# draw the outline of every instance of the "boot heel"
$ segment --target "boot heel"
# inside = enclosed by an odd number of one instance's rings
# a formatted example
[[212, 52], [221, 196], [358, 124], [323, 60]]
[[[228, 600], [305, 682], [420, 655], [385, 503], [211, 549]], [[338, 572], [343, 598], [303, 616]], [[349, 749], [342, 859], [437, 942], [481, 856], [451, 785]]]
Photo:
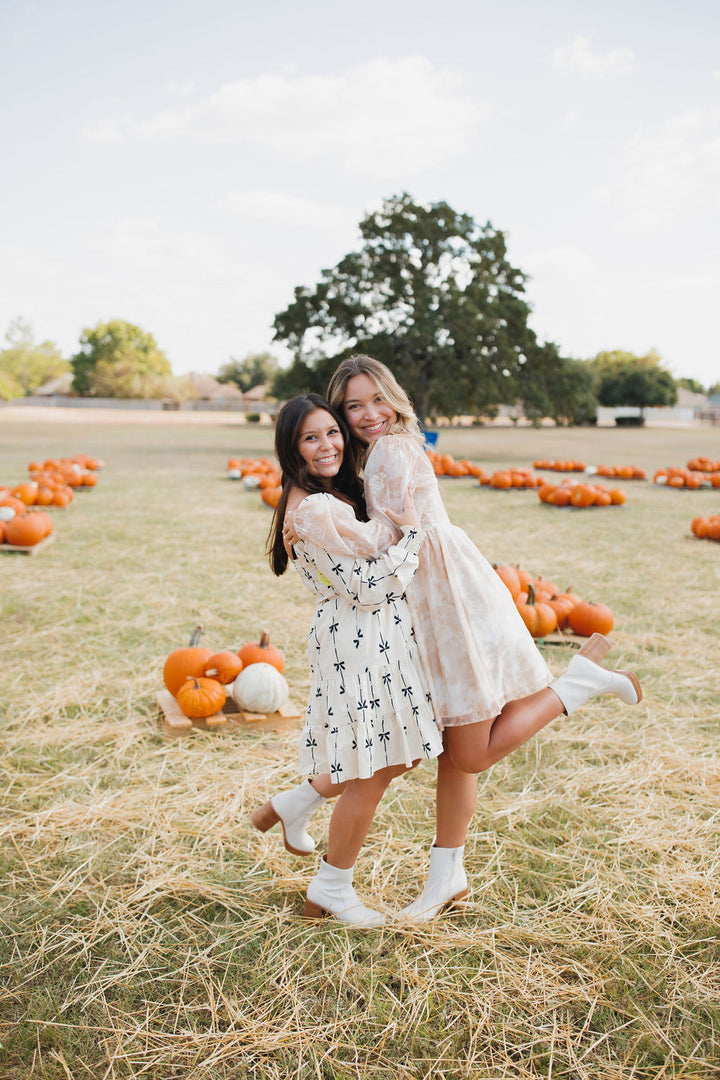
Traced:
[[636, 675], [630, 671], [620, 671], [617, 673], [626, 677], [631, 683], [637, 696], [637, 702], [639, 703], [643, 697], [641, 685]]
[[317, 920], [322, 919], [327, 913], [324, 908], [306, 898], [303, 916], [303, 918]]
[[252, 823], [260, 832], [265, 832], [280, 821], [280, 817], [273, 807], [271, 801], [268, 801], [260, 808], [252, 813], [251, 818]]
[[594, 633], [580, 649], [577, 655], [581, 655], [590, 660], [597, 663], [611, 650], [611, 644], [606, 637], [598, 633]]

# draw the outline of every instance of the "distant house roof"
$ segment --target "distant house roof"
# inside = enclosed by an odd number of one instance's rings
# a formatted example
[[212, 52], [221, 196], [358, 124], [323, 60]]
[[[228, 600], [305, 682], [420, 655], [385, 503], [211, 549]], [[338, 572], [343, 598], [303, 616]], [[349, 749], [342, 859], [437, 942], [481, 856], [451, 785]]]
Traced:
[[227, 384], [221, 383], [212, 376], [206, 373], [191, 372], [185, 377], [190, 381], [200, 400], [239, 400], [243, 398], [241, 391], [233, 384]]
[[676, 407], [683, 408], [701, 408], [707, 405], [708, 399], [705, 394], [692, 392], [684, 387], [679, 386], [677, 389], [677, 400]]
[[33, 391], [33, 396], [40, 396], [67, 395], [71, 392], [74, 374], [71, 370], [62, 374], [52, 379]]

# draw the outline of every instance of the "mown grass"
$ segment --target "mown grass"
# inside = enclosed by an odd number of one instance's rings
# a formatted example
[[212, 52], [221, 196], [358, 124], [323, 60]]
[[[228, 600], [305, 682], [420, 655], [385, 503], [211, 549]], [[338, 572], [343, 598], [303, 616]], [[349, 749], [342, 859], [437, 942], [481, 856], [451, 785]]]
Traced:
[[[691, 517], [718, 509], [720, 497], [627, 483], [628, 503], [622, 509], [580, 512], [545, 509], [532, 493], [491, 494], [464, 480], [443, 482], [448, 509], [492, 561], [514, 561], [614, 607], [614, 660], [640, 674], [646, 698], [636, 710], [600, 701], [557, 723], [478, 780], [480, 799], [466, 848], [472, 900], [466, 909], [424, 927], [397, 926], [370, 934], [298, 918], [313, 863], [287, 855], [274, 831], [262, 836], [249, 826], [247, 812], [295, 775], [295, 735], [255, 730], [163, 740], [154, 700], [164, 656], [202, 622], [209, 645], [237, 647], [266, 626], [285, 655], [294, 699], [301, 701], [308, 685], [304, 643], [313, 603], [292, 575], [274, 580], [262, 554], [270, 516], [258, 498], [223, 477], [229, 455], [269, 453], [271, 431], [165, 417], [158, 422], [102, 424], [1, 411], [0, 482], [20, 480], [30, 459], [85, 450], [107, 461], [98, 486], [55, 515], [57, 542], [35, 556], [0, 555], [0, 618], [2, 686], [1, 1077], [221, 1080], [232, 1078], [472, 1078], [476, 1080], [709, 1078], [718, 1075], [718, 812], [720, 805], [718, 682], [720, 547], [688, 538]], [[547, 456], [643, 465], [683, 464], [697, 453], [720, 459], [720, 430], [578, 431], [483, 429], [441, 432], [441, 449], [493, 466]], [[366, 899], [399, 908], [416, 893], [433, 835], [433, 766], [424, 766], [393, 786], [381, 808], [358, 866], [359, 889]], [[570, 650], [546, 646], [550, 665], [561, 671]], [[313, 825], [322, 849], [330, 807], [323, 807]]]

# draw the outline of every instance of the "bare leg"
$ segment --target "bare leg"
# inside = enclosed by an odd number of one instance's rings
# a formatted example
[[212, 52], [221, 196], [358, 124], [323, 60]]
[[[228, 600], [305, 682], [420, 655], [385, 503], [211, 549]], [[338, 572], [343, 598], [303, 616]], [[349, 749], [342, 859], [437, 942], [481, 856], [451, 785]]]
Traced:
[[335, 783], [332, 782], [330, 774], [326, 773], [312, 778], [310, 780], [311, 785], [317, 793], [326, 799], [334, 798], [340, 795], [345, 789], [347, 782]]
[[404, 765], [397, 765], [380, 770], [368, 779], [345, 781], [344, 790], [334, 808], [329, 825], [327, 860], [334, 867], [348, 869], [354, 865], [373, 819], [378, 805], [392, 779], [403, 774], [408, 768]]
[[448, 751], [457, 769], [474, 774], [485, 770], [526, 742], [550, 722], [564, 713], [563, 704], [555, 692], [548, 687], [524, 698], [506, 704], [498, 716], [493, 719], [446, 729]]
[[[464, 845], [468, 827], [477, 803], [477, 781], [476, 776], [457, 767], [446, 749], [437, 760], [436, 803], [436, 831], [435, 846], [442, 848], [456, 848]], [[443, 738], [447, 747], [446, 731]]]

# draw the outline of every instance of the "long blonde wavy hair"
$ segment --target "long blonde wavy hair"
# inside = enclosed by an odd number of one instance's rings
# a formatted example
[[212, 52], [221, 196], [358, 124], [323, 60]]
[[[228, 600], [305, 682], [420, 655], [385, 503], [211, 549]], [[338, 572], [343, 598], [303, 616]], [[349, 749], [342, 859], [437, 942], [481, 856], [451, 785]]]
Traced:
[[[358, 375], [365, 375], [371, 379], [386, 402], [397, 414], [397, 420], [389, 429], [389, 434], [403, 434], [411, 436], [422, 442], [423, 438], [418, 420], [406, 391], [402, 388], [391, 371], [382, 363], [367, 355], [357, 354], [343, 360], [335, 371], [328, 385], [327, 398], [331, 405], [344, 416], [344, 402], [348, 381]], [[352, 438], [358, 458], [362, 461], [367, 453], [368, 447], [353, 434]]]

